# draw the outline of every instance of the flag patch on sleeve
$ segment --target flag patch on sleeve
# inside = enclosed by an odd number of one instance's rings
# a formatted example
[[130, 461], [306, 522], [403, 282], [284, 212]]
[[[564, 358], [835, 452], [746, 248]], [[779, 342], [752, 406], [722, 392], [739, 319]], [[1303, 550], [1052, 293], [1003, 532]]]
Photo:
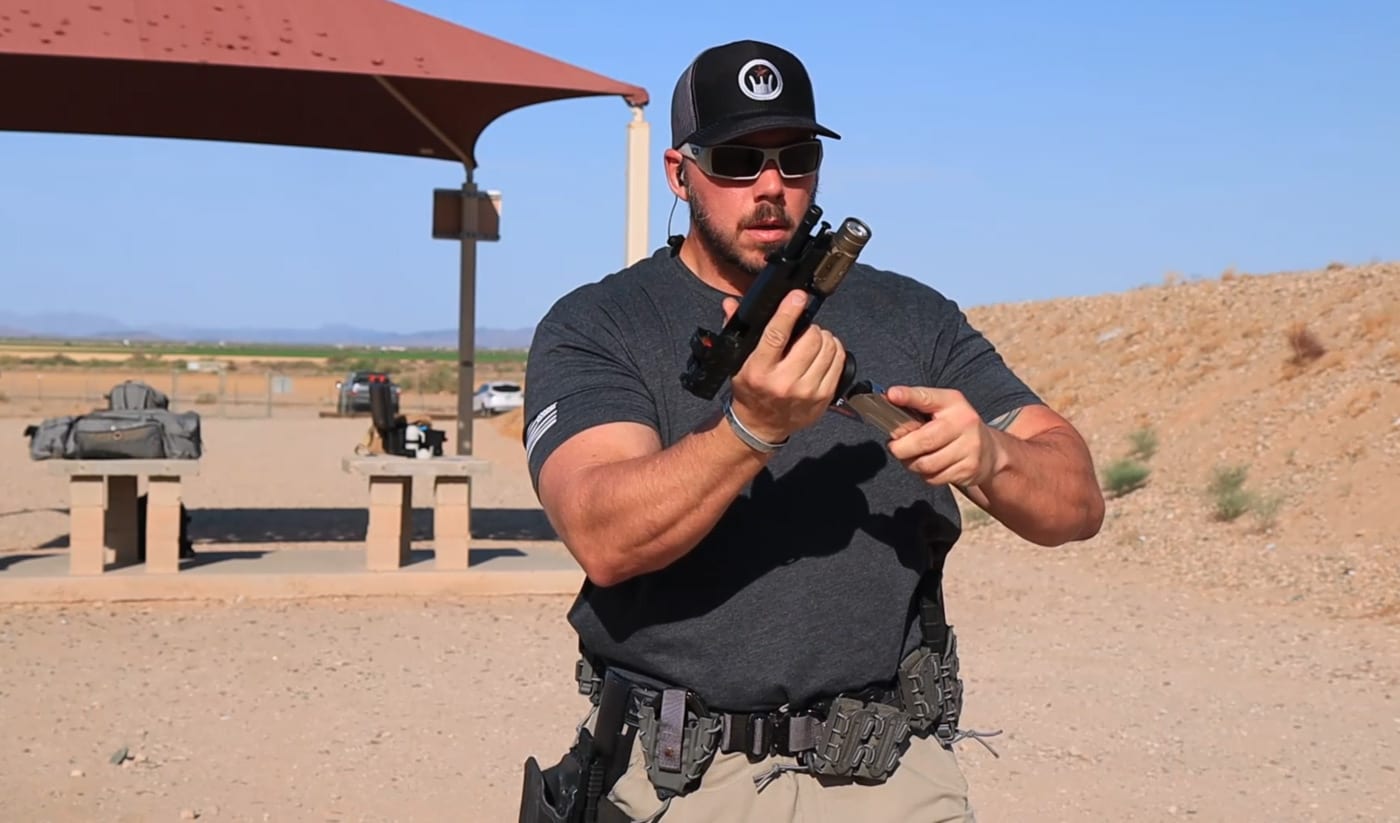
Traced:
[[557, 402], [550, 404], [540, 411], [529, 424], [527, 428], [525, 449], [528, 460], [540, 439], [557, 421]]

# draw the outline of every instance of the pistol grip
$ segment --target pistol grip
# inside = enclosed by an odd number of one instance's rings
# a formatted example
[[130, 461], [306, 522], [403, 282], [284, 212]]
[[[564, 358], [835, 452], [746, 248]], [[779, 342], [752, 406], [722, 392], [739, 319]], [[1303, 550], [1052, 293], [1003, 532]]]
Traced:
[[843, 399], [856, 381], [857, 369], [857, 362], [854, 353], [848, 350], [845, 353], [845, 358], [841, 377], [838, 384], [833, 402]]

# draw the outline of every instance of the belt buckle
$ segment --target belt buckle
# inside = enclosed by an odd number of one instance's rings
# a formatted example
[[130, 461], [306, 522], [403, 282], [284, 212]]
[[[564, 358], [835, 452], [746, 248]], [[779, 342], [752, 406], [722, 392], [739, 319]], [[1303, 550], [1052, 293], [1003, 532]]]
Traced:
[[775, 712], [762, 712], [749, 715], [748, 728], [750, 739], [749, 753], [758, 757], [773, 755], [790, 756], [790, 736], [791, 714], [782, 710]]
[[766, 712], [748, 714], [746, 722], [746, 731], [749, 741], [748, 754], [757, 757], [766, 757], [773, 742], [772, 715]]

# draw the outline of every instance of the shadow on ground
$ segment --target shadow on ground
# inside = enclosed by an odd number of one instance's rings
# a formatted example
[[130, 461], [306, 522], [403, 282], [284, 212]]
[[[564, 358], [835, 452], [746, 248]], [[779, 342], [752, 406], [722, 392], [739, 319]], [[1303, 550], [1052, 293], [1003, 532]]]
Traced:
[[[308, 508], [286, 509], [258, 508], [190, 508], [189, 538], [195, 544], [231, 544], [361, 542], [365, 540], [369, 514], [365, 508]], [[541, 509], [474, 508], [472, 512], [472, 537], [476, 539], [543, 541], [558, 540], [557, 535]], [[433, 510], [417, 507], [412, 513], [412, 540], [432, 540], [434, 523]], [[37, 547], [41, 549], [67, 548], [70, 536], [62, 534]]]

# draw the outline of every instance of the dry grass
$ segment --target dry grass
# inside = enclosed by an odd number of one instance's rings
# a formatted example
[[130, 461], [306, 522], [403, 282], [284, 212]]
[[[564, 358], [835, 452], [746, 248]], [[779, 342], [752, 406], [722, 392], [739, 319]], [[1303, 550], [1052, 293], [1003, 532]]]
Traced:
[[1308, 328], [1305, 322], [1299, 321], [1290, 326], [1286, 333], [1286, 338], [1292, 353], [1289, 363], [1298, 366], [1303, 366], [1322, 357], [1328, 351], [1316, 336]]

